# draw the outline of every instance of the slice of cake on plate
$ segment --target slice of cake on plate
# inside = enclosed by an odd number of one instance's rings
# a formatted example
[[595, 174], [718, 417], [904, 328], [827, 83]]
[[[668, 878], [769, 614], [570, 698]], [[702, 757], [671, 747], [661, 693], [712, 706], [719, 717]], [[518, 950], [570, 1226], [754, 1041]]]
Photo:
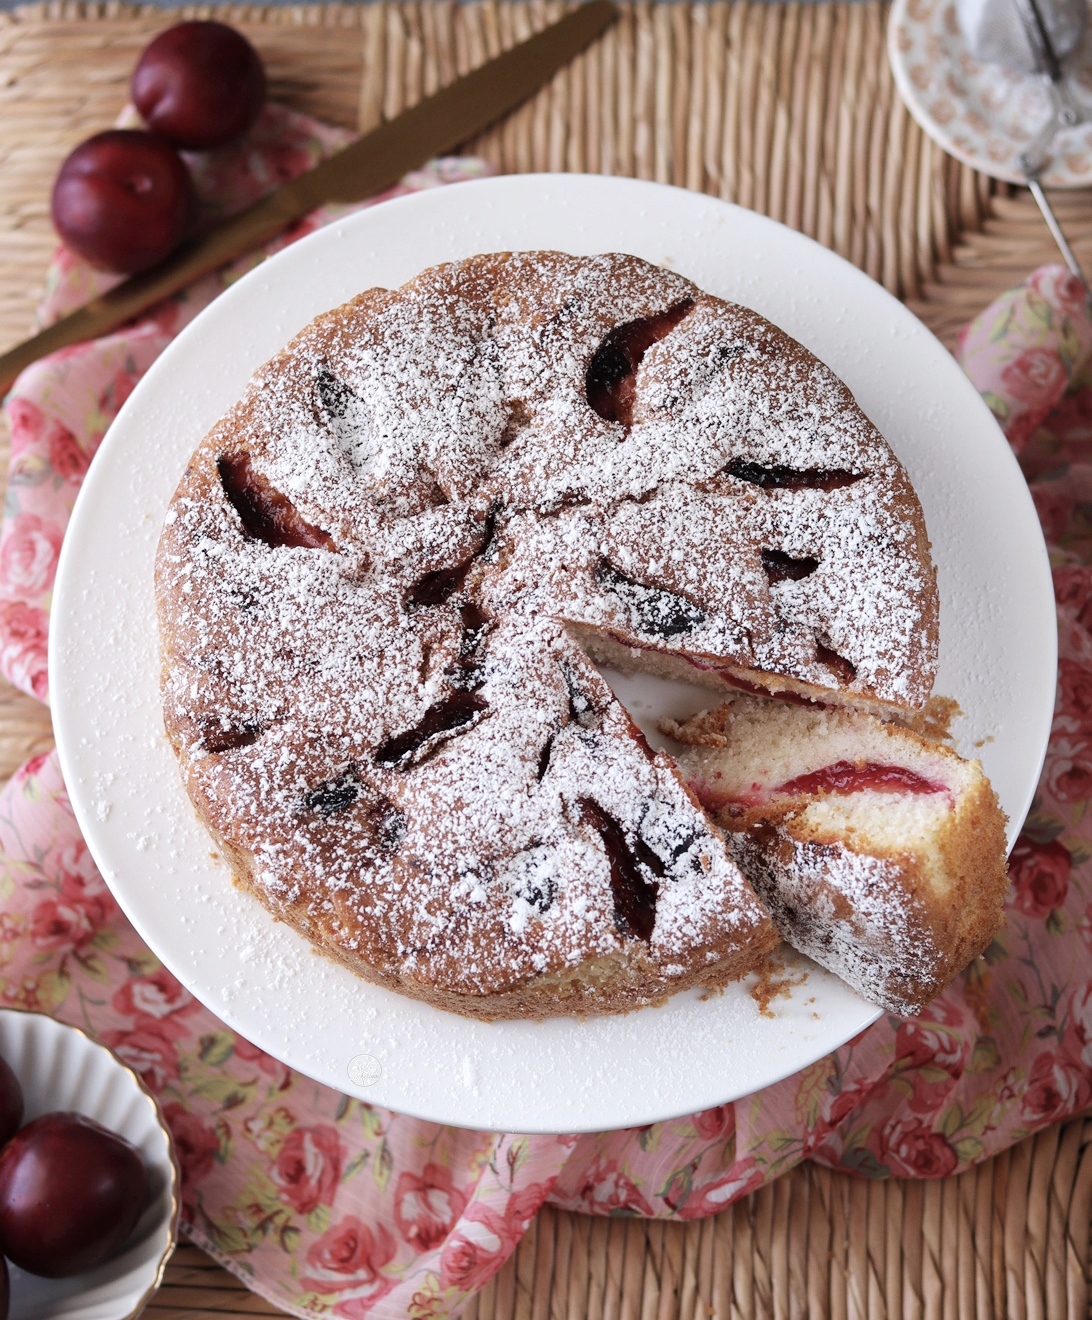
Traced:
[[917, 1012], [984, 950], [1002, 923], [1006, 887], [1004, 817], [981, 765], [901, 727], [858, 712], [740, 696], [667, 731], [686, 745], [677, 756], [680, 770], [728, 841], [729, 851], [771, 913], [780, 933], [792, 945], [841, 977], [865, 997], [896, 1012]]

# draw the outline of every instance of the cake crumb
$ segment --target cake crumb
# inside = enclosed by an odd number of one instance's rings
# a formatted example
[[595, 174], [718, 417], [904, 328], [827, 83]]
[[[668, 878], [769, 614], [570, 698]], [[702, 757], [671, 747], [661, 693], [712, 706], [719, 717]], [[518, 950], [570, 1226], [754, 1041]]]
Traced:
[[962, 712], [958, 702], [954, 698], [933, 694], [920, 711], [911, 713], [898, 721], [920, 736], [935, 741], [950, 744], [953, 740], [951, 725]]
[[791, 998], [792, 989], [804, 983], [807, 979], [807, 972], [789, 972], [785, 963], [781, 957], [775, 954], [769, 957], [750, 990], [751, 997], [758, 1006], [761, 1016], [769, 1018], [776, 1017], [770, 1006], [775, 998]]

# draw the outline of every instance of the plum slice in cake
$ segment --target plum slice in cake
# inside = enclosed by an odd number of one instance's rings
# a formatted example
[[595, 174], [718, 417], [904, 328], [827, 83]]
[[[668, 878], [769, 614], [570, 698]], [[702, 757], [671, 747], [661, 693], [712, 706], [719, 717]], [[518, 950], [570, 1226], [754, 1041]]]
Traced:
[[772, 915], [783, 938], [875, 1002], [897, 1012], [917, 1012], [986, 947], [1002, 923], [1006, 886], [1004, 817], [982, 766], [910, 731], [859, 712], [740, 696], [668, 731], [685, 746], [677, 757], [682, 775], [729, 840], [729, 851]]

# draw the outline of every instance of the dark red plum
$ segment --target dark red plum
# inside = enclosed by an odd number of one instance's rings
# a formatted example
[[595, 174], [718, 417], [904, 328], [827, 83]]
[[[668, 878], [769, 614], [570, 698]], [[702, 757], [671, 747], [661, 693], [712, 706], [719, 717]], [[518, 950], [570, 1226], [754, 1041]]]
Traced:
[[169, 28], [157, 36], [143, 52], [132, 77], [130, 97], [150, 129], [183, 149], [204, 150], [226, 144], [245, 133], [256, 120], [266, 97], [266, 78], [261, 60], [251, 43], [235, 29], [216, 21], [188, 21]]
[[148, 1170], [139, 1149], [81, 1114], [57, 1112], [40, 1116], [20, 1130], [0, 1152], [0, 1251], [11, 1263], [31, 1273], [56, 1278], [78, 1274], [104, 1263], [119, 1252], [146, 1206], [149, 1196]]
[[18, 1078], [6, 1061], [0, 1058], [0, 1146], [6, 1143], [16, 1132], [21, 1124], [24, 1110], [24, 1098], [22, 1088]]
[[135, 273], [158, 264], [176, 248], [187, 232], [196, 204], [190, 173], [174, 148], [161, 138], [141, 130], [110, 130], [93, 136], [75, 149], [63, 164], [52, 194], [52, 214], [55, 227], [65, 243], [95, 266], [118, 272]]

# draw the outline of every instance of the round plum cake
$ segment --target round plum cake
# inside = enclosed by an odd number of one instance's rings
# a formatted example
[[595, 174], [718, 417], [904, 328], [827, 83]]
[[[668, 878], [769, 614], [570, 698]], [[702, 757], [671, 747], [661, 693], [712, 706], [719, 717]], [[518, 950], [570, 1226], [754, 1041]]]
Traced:
[[756, 313], [705, 294], [683, 278], [630, 256], [533, 252], [481, 256], [429, 269], [397, 291], [375, 289], [318, 318], [255, 375], [242, 398], [199, 445], [170, 504], [156, 566], [165, 722], [191, 798], [241, 883], [278, 916], [361, 976], [444, 1008], [486, 1018], [612, 1012], [651, 1003], [688, 986], [717, 987], [760, 966], [779, 939], [769, 897], [760, 900], [727, 840], [669, 754], [652, 752], [592, 660], [882, 719], [906, 715], [929, 698], [937, 659], [937, 594], [922, 512], [905, 471], [844, 386], [816, 357]]

